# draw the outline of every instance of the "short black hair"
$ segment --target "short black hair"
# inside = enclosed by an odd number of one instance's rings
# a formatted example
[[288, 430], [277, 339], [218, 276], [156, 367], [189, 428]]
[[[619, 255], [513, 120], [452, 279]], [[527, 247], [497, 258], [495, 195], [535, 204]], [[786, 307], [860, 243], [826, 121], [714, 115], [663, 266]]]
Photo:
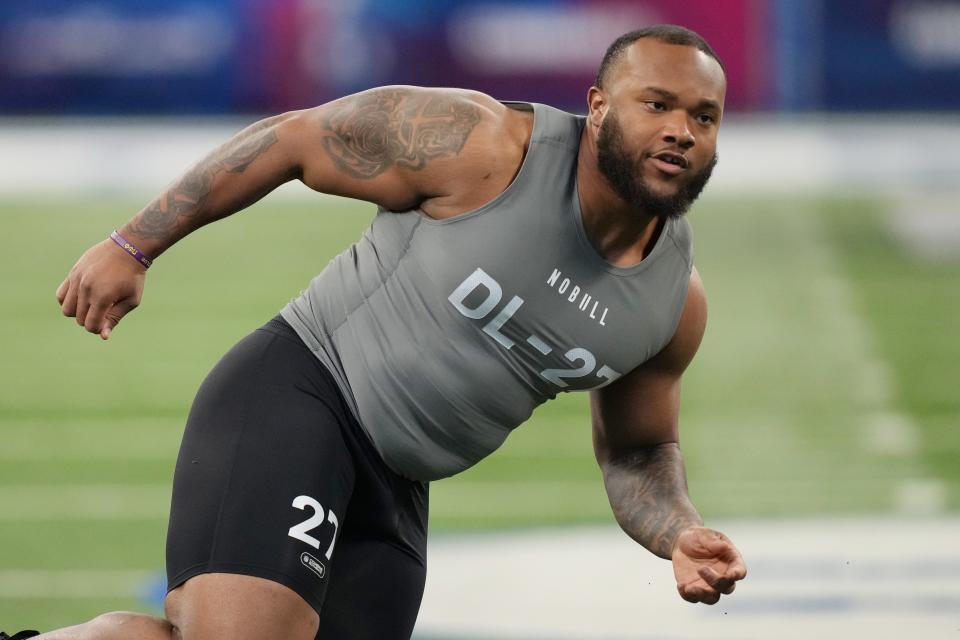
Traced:
[[702, 36], [691, 30], [678, 25], [668, 24], [659, 24], [632, 31], [617, 38], [608, 48], [601, 62], [594, 85], [603, 89], [603, 82], [608, 71], [628, 47], [638, 40], [644, 38], [653, 38], [668, 44], [691, 46], [703, 52], [718, 62], [725, 72], [725, 67], [719, 57]]

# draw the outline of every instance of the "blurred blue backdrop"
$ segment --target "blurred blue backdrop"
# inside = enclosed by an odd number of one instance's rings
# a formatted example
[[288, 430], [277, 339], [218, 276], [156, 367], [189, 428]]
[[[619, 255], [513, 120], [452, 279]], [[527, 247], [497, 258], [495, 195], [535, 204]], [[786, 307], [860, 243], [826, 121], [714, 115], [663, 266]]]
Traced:
[[465, 87], [485, 91], [499, 98], [536, 100], [578, 110], [607, 44], [624, 31], [658, 22], [680, 23], [703, 34], [724, 60], [731, 78], [727, 108], [737, 111], [855, 111], [955, 110], [960, 104], [960, 2], [947, 0], [726, 0], [720, 3], [709, 0], [537, 0], [505, 2], [466, 0], [123, 0], [34, 0], [0, 3], [0, 114], [101, 114], [264, 113], [307, 107], [371, 86], [394, 83]]

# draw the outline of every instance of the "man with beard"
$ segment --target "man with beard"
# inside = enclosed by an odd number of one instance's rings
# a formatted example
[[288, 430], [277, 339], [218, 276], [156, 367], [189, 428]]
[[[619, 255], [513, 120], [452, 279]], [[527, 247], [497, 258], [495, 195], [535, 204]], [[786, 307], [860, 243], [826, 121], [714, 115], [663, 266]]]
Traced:
[[252, 203], [282, 183], [295, 178], [317, 190], [379, 204], [378, 214], [360, 241], [336, 258], [275, 318], [233, 347], [204, 381], [190, 413], [176, 469], [168, 541], [166, 619], [116, 612], [43, 638], [325, 638], [406, 638], [412, 631], [425, 579], [427, 482], [458, 473], [490, 453], [539, 405], [562, 391], [590, 390], [595, 451], [615, 517], [627, 534], [658, 556], [672, 560], [679, 593], [687, 601], [714, 604], [747, 573], [739, 553], [725, 535], [705, 527], [688, 497], [677, 427], [681, 375], [700, 345], [706, 317], [704, 288], [693, 266], [690, 229], [682, 215], [702, 190], [712, 170], [727, 81], [717, 56], [697, 33], [663, 24], [627, 34], [612, 44], [588, 93], [588, 115], [580, 118], [543, 105], [498, 102], [485, 95], [461, 90], [388, 87], [366, 91], [317, 108], [273, 117], [249, 127], [200, 162], [118, 231], [83, 255], [56, 293], [63, 312], [103, 339], [139, 301], [149, 263], [184, 235]]

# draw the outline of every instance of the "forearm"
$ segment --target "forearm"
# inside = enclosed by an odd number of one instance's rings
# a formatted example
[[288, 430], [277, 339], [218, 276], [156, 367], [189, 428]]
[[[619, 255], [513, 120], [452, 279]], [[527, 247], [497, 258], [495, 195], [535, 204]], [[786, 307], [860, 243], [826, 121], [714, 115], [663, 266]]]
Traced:
[[611, 506], [619, 524], [629, 536], [656, 555], [669, 560], [679, 533], [688, 527], [702, 525], [702, 520], [688, 497], [684, 466], [679, 447], [673, 443], [658, 445], [636, 450], [627, 455], [613, 458], [603, 464], [604, 481]]
[[278, 127], [292, 115], [285, 114], [260, 121], [242, 131], [199, 161], [120, 229], [120, 233], [127, 237], [149, 255], [156, 257], [180, 239], [203, 225], [232, 214], [252, 204], [281, 184], [298, 176], [298, 168], [277, 144], [279, 140]]

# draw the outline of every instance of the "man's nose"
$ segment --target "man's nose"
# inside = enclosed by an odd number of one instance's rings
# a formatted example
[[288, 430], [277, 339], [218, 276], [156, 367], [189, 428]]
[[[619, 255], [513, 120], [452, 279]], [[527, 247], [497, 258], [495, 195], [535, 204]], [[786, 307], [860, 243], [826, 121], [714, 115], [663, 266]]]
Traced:
[[688, 119], [686, 113], [675, 113], [670, 116], [663, 129], [662, 134], [663, 141], [669, 144], [676, 145], [685, 150], [693, 147], [696, 142], [688, 124]]

